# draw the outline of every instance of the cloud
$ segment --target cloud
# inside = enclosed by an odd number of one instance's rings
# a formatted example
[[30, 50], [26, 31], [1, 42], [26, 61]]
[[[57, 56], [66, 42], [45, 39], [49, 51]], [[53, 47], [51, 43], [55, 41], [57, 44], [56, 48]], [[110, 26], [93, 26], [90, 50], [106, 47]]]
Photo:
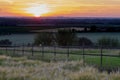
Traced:
[[85, 6], [90, 5], [105, 5], [103, 4], [110, 5], [120, 5], [120, 0], [0, 0], [0, 2], [3, 1], [1, 2], [6, 2], [12, 4], [15, 2], [15, 3], [19, 4], [23, 5], [21, 4], [35, 3], [45, 4], [56, 5], [57, 6], [58, 5], [62, 5], [60, 6], [65, 5], [87, 5]]
[[5, 2], [6, 3], [13, 4], [15, 2], [12, 0], [0, 0], [0, 2]]
[[[120, 0], [0, 0], [0, 7], [1, 5], [0, 10], [1, 8], [0, 13], [1, 11], [5, 13], [5, 12], [8, 13], [19, 13], [24, 15], [24, 10], [25, 8], [39, 5], [44, 4], [48, 5], [48, 6], [50, 9], [51, 11], [52, 9], [51, 13], [53, 12], [55, 14], [67, 14], [65, 13], [72, 15], [72, 14], [75, 15], [73, 14], [81, 15], [86, 13], [86, 15], [90, 13], [91, 13], [92, 16], [93, 12], [95, 12], [97, 16], [97, 12], [99, 12], [98, 14], [104, 13], [109, 14], [107, 13], [111, 13], [112, 16], [112, 14], [116, 14], [120, 13], [120, 8], [119, 10], [120, 4]], [[108, 12], [111, 11], [113, 12]]]
[[10, 0], [3, 0], [5, 1], [12, 4], [14, 1]]
[[86, 5], [120, 5], [120, 0], [73, 0], [76, 2]]

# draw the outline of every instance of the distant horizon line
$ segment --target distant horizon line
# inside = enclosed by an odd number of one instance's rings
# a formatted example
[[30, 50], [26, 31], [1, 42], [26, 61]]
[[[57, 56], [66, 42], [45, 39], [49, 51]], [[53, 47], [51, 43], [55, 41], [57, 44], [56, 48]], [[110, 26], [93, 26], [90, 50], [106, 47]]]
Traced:
[[82, 17], [70, 16], [72, 17], [68, 16], [44, 16], [36, 17], [32, 17], [22, 16], [24, 17], [20, 16], [0, 16], [0, 18], [78, 18], [84, 19], [87, 18], [85, 19], [89, 18], [88, 19], [92, 18], [90, 19], [95, 18], [100, 18], [113, 19], [120, 19], [120, 17], [90, 17], [92, 16], [86, 17]]

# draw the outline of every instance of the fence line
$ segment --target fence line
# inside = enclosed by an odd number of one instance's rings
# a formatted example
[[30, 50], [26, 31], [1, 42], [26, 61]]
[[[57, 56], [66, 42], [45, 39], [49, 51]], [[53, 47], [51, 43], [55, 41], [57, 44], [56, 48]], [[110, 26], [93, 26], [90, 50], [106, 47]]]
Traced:
[[[29, 47], [24, 45], [24, 44], [21, 46], [19, 46], [15, 45], [10, 47], [6, 46], [7, 47], [3, 46], [5, 47], [0, 47], [1, 52], [2, 50], [4, 51], [5, 49], [5, 54], [8, 54], [9, 56], [14, 55], [12, 56], [17, 55], [19, 54], [15, 53], [20, 51], [22, 56], [25, 56], [27, 52], [28, 53], [31, 53], [31, 56], [35, 56], [36, 53], [41, 53], [41, 59], [44, 59], [46, 57], [45, 54], [50, 53], [54, 54], [53, 55], [54, 60], [58, 59], [57, 58], [57, 54], [66, 54], [66, 59], [69, 60], [71, 54], [72, 55], [81, 55], [84, 63], [86, 62], [86, 56], [96, 56], [100, 57], [100, 66], [103, 67], [103, 57], [112, 57], [119, 58], [120, 60], [120, 52], [118, 55], [112, 54], [104, 54], [104, 51], [103, 50], [107, 49], [103, 47], [102, 46], [98, 48], [90, 47], [92, 48], [85, 48], [84, 44], [81, 48], [81, 46], [78, 48], [73, 48], [73, 45], [72, 47], [70, 46], [65, 47], [53, 46], [48, 46], [50, 47], [46, 46], [43, 46], [37, 47], [33, 45]], [[88, 52], [86, 53], [84, 52], [88, 49], [92, 50], [91, 49], [97, 50], [97, 48], [100, 52], [95, 54], [95, 53], [93, 54], [92, 52], [92, 54]], [[69, 51], [73, 49], [75, 51], [71, 52], [73, 51]], [[12, 53], [8, 53], [11, 51], [13, 51]], [[79, 50], [83, 51], [80, 53]], [[117, 47], [116, 49], [119, 50]], [[114, 50], [116, 48], [112, 49]], [[111, 47], [110, 49], [112, 50]], [[119, 64], [118, 66], [120, 66]], [[45, 49], [46, 48], [48, 49]], [[76, 52], [77, 51], [79, 52]]]

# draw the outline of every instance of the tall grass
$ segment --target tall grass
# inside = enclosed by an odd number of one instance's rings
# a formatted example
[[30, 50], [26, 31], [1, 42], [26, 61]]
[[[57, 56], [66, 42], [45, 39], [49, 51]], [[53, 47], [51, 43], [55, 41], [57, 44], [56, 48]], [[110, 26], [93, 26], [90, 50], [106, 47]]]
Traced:
[[69, 61], [61, 62], [63, 61], [59, 62], [49, 62], [49, 63], [36, 60], [30, 60], [25, 57], [12, 57], [4, 56], [0, 56], [0, 62], [1, 60], [0, 69], [0, 80], [120, 80], [120, 71], [116, 72], [112, 72], [109, 74], [106, 72], [100, 72], [96, 69], [91, 66], [83, 65], [83, 61]]

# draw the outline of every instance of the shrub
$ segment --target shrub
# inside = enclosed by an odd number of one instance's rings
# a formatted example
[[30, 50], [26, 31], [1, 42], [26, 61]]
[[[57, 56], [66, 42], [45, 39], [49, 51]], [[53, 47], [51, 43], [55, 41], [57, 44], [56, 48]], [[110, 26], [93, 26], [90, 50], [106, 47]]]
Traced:
[[5, 40], [0, 40], [0, 46], [11, 46], [12, 44], [12, 42], [8, 39], [3, 39]]
[[36, 45], [41, 45], [39, 44], [46, 45], [56, 45], [56, 44], [60, 46], [70, 46], [74, 44], [76, 39], [77, 38], [75, 33], [74, 30], [68, 29], [70, 30], [66, 30], [64, 29], [62, 30], [58, 30], [58, 32], [53, 34], [54, 33], [48, 33], [42, 32], [44, 33], [39, 33], [36, 37], [34, 43]]
[[48, 46], [49, 44], [50, 46], [53, 40], [53, 34], [51, 33], [41, 32], [43, 33], [39, 33], [36, 37], [34, 41], [35, 46], [36, 45], [41, 45], [39, 44], [43, 45], [47, 45]]
[[90, 39], [83, 37], [82, 37], [78, 39], [78, 45], [81, 46], [83, 45], [88, 46], [93, 45], [93, 43]]
[[97, 44], [98, 42], [98, 45], [106, 46], [117, 47], [119, 46], [119, 40], [117, 39], [105, 37], [100, 38], [102, 39], [98, 39]]
[[74, 45], [74, 41], [75, 42], [77, 37], [76, 36], [75, 32], [72, 30], [71, 29], [67, 30], [63, 29], [64, 30], [58, 30], [58, 33], [56, 35], [56, 43], [57, 41], [58, 45], [63, 46], [69, 46]]

